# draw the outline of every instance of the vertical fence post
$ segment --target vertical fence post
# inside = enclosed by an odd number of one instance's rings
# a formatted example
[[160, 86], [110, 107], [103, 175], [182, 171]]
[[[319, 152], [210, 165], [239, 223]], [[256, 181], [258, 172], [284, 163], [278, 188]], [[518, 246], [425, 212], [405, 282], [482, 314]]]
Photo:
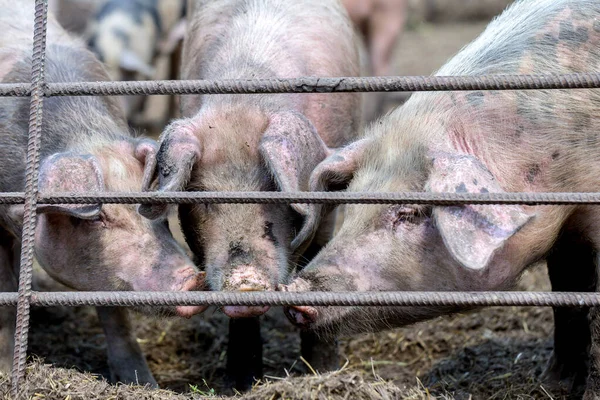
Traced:
[[13, 359], [12, 388], [13, 396], [17, 396], [20, 382], [24, 376], [28, 340], [30, 309], [31, 287], [33, 264], [33, 256], [36, 222], [36, 211], [38, 192], [38, 181], [40, 157], [41, 133], [44, 80], [44, 74], [47, 20], [47, 0], [35, 0], [35, 17], [33, 37], [32, 76], [31, 84], [32, 88], [30, 107], [29, 132], [28, 140], [23, 228], [22, 235], [22, 248], [21, 252], [16, 325], [14, 354]]

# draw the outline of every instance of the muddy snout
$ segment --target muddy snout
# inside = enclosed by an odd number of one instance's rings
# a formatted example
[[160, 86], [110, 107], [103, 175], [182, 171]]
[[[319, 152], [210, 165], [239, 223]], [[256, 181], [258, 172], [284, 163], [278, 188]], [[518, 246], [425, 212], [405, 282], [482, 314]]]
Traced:
[[[201, 291], [206, 289], [205, 272], [201, 271], [201, 273], [192, 267], [185, 267], [175, 271], [175, 278], [176, 282], [171, 289], [173, 291]], [[209, 307], [207, 305], [181, 306], [176, 306], [175, 312], [179, 316], [188, 318], [204, 311]]]
[[[301, 328], [307, 329], [316, 323], [319, 314], [315, 306], [299, 306], [293, 305], [293, 306], [284, 306], [284, 313], [291, 323]], [[290, 285], [279, 285], [277, 290], [284, 292], [305, 292], [310, 290], [310, 284], [305, 280], [300, 278], [295, 280]]]
[[[228, 291], [250, 292], [253, 291], [265, 291], [274, 290], [274, 287], [266, 275], [254, 266], [250, 265], [239, 265], [229, 275], [222, 289]], [[232, 318], [245, 318], [259, 316], [267, 312], [271, 306], [222, 306], [223, 313]]]

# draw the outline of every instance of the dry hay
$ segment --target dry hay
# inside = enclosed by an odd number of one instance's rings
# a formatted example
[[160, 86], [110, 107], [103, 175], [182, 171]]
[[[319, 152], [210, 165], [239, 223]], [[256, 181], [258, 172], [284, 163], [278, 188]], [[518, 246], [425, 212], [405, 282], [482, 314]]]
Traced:
[[[218, 397], [206, 388], [193, 387], [193, 392], [185, 395], [166, 390], [151, 390], [142, 386], [126, 385], [111, 385], [97, 375], [82, 373], [72, 369], [57, 368], [44, 364], [38, 359], [27, 365], [25, 380], [21, 387], [18, 398], [38, 400], [46, 399], [77, 400], [81, 399], [100, 400], [117, 399], [121, 400], [136, 399], [164, 399], [183, 400], [207, 398], [216, 399], [227, 397]], [[359, 372], [342, 370], [323, 375], [317, 374], [305, 377], [293, 377], [256, 384], [250, 393], [243, 396], [237, 395], [230, 398], [245, 400], [271, 399], [292, 399], [339, 400], [345, 399], [384, 400], [402, 399], [421, 400], [433, 398], [424, 387], [403, 390], [391, 383], [378, 378], [369, 381]], [[10, 386], [8, 376], [0, 374], [0, 393], [3, 399], [10, 399]]]

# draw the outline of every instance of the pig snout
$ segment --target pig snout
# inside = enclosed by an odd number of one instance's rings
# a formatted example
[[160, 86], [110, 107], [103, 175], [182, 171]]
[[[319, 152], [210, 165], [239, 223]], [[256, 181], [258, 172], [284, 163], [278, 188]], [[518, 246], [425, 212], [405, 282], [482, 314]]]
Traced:
[[[316, 322], [319, 314], [316, 308], [311, 306], [286, 306], [284, 309], [284, 313], [291, 323], [302, 328], [308, 328]], [[295, 280], [290, 285], [279, 285], [278, 290], [286, 292], [302, 292], [310, 290], [310, 284], [305, 280], [300, 278]]]
[[[176, 282], [171, 289], [173, 291], [199, 291], [205, 289], [205, 272], [198, 272], [195, 268], [187, 266], [180, 269], [175, 272], [175, 278]], [[185, 306], [176, 306], [175, 311], [178, 316], [189, 318], [194, 315], [205, 311], [208, 306], [204, 305]]]
[[[273, 290], [272, 284], [256, 267], [249, 265], [242, 265], [237, 267], [229, 276], [223, 290], [244, 292], [255, 291], [264, 291]], [[225, 306], [221, 309], [226, 315], [232, 318], [240, 318], [260, 316], [269, 310], [270, 306]]]

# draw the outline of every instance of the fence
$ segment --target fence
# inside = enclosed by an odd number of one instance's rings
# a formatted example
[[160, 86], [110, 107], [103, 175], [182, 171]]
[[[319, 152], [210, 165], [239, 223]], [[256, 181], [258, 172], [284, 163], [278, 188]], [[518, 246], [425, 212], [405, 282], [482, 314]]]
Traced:
[[340, 203], [423, 204], [449, 205], [464, 204], [514, 204], [547, 205], [586, 204], [600, 205], [600, 193], [498, 193], [476, 194], [432, 193], [313, 193], [240, 192], [214, 193], [210, 192], [132, 193], [120, 193], [85, 195], [60, 194], [46, 195], [38, 192], [43, 97], [51, 96], [230, 93], [311, 93], [393, 91], [448, 91], [600, 88], [600, 73], [533, 76], [535, 75], [508, 75], [460, 77], [326, 78], [267, 79], [263, 80], [100, 82], [61, 83], [46, 83], [44, 77], [47, 18], [47, 0], [36, 0], [31, 84], [0, 84], [0, 96], [31, 96], [25, 193], [0, 193], [0, 204], [24, 204], [24, 212], [18, 293], [0, 293], [0, 306], [17, 306], [17, 315], [12, 382], [13, 393], [17, 395], [19, 384], [24, 376], [31, 305], [43, 306], [60, 305], [111, 305], [115, 306], [154, 305], [190, 305], [199, 304], [222, 305], [336, 305], [389, 306], [393, 305], [434, 306], [446, 305], [469, 306], [600, 306], [600, 293], [490, 292], [369, 292], [335, 293], [313, 292], [303, 293], [259, 292], [236, 293], [232, 292], [75, 292], [44, 293], [31, 291], [34, 240], [37, 204], [136, 203]]

